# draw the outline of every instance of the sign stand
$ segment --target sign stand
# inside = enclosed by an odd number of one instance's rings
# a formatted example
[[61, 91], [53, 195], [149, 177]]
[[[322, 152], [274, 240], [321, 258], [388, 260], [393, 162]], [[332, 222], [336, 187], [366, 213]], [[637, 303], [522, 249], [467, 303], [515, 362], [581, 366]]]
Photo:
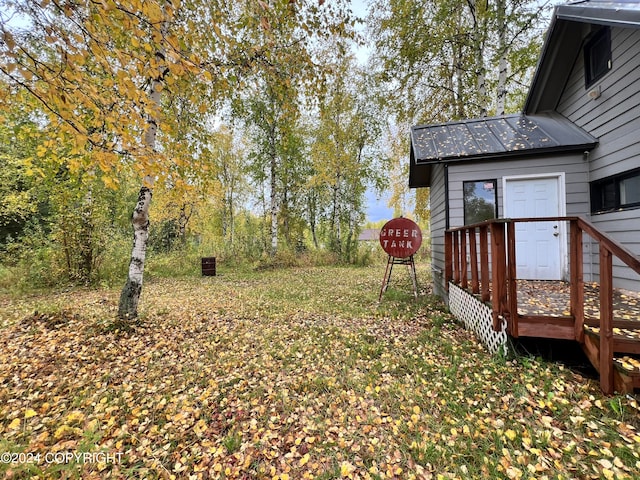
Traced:
[[384, 277], [379, 297], [379, 301], [381, 301], [382, 295], [387, 289], [389, 285], [393, 268], [393, 265], [406, 265], [409, 269], [409, 274], [412, 281], [414, 296], [417, 300], [418, 293], [417, 286], [417, 278], [414, 259], [413, 254], [407, 258], [400, 258], [389, 255]]
[[421, 245], [422, 239], [422, 234], [418, 225], [410, 219], [400, 217], [388, 221], [382, 228], [380, 232], [380, 243], [383, 249], [388, 255], [388, 261], [379, 297], [379, 303], [383, 294], [387, 289], [390, 281], [393, 265], [406, 265], [409, 269], [409, 273], [412, 281], [415, 299], [418, 295], [417, 288], [417, 279], [414, 259], [414, 255]]

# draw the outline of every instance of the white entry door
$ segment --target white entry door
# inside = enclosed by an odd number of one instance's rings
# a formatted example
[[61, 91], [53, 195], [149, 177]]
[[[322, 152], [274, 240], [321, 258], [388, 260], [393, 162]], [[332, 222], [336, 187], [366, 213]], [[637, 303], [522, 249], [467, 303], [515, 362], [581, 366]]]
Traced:
[[[562, 262], [563, 257], [564, 226], [557, 222], [519, 222], [515, 224], [516, 236], [516, 261], [517, 277], [521, 279], [542, 280], [561, 280], [563, 267]], [[561, 175], [532, 178], [528, 177], [504, 177], [504, 218], [521, 218], [556, 217], [564, 215], [564, 196], [560, 194], [563, 179]]]

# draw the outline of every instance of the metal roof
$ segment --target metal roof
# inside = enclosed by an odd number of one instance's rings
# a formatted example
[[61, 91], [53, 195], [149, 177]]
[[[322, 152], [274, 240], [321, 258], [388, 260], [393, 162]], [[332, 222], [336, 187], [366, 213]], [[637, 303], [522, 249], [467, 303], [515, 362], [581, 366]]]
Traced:
[[437, 124], [413, 126], [411, 130], [411, 155], [413, 164], [432, 164], [444, 160], [458, 160], [489, 159], [513, 156], [519, 156], [542, 152], [576, 151], [582, 149], [592, 149], [598, 140], [559, 114], [548, 112], [543, 114], [531, 115], [518, 114]]
[[619, 0], [615, 1], [595, 0], [582, 0], [556, 6], [555, 17], [559, 19], [587, 23], [592, 23], [611, 26], [636, 27], [640, 27], [640, 2], [637, 0]]

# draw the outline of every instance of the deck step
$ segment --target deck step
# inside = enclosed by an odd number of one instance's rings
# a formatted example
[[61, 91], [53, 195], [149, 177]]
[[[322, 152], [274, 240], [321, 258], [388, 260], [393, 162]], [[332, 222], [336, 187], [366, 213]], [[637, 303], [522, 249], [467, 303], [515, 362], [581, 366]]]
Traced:
[[[615, 353], [619, 353], [640, 354], [640, 330], [614, 327], [613, 330], [613, 349]], [[585, 333], [599, 338], [600, 328], [595, 326], [585, 325], [584, 328]]]
[[627, 356], [617, 357], [613, 359], [613, 364], [620, 378], [620, 383], [627, 386], [626, 393], [630, 393], [640, 388], [640, 359], [635, 357]]
[[[616, 357], [615, 353], [612, 364], [612, 375], [614, 390], [620, 393], [632, 393], [640, 388], [640, 356], [633, 354], [622, 354], [618, 353]], [[585, 328], [585, 337], [582, 347], [587, 357], [598, 372], [600, 372], [600, 359], [599, 350], [600, 342], [599, 335]], [[614, 338], [614, 346], [618, 345]], [[635, 339], [631, 342], [637, 342]]]
[[623, 372], [633, 376], [635, 374], [640, 375], [640, 358], [639, 358], [626, 355], [622, 357], [616, 357], [613, 359], [615, 367]]

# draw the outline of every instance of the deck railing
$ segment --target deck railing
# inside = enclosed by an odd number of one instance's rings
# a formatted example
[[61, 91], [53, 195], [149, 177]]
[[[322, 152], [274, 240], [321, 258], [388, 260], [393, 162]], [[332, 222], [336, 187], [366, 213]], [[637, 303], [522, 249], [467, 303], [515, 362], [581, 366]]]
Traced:
[[[614, 387], [613, 362], [614, 347], [613, 330], [614, 326], [613, 297], [613, 256], [617, 258], [640, 275], [640, 259], [623, 246], [600, 231], [588, 221], [578, 217], [546, 217], [537, 218], [499, 219], [447, 230], [445, 234], [445, 282], [448, 287], [450, 281], [479, 296], [480, 300], [491, 305], [493, 317], [493, 328], [498, 332], [506, 320], [507, 332], [514, 337], [524, 336], [549, 338], [572, 339], [585, 345], [584, 280], [583, 234], [589, 235], [598, 245], [599, 255], [600, 311], [599, 323], [600, 335], [598, 352], [590, 352], [596, 356], [602, 391], [608, 394], [613, 393]], [[568, 233], [569, 281], [570, 287], [569, 316], [561, 316], [550, 320], [547, 316], [519, 315], [518, 310], [516, 263], [516, 245], [515, 224], [525, 222], [564, 222], [569, 225]]]

